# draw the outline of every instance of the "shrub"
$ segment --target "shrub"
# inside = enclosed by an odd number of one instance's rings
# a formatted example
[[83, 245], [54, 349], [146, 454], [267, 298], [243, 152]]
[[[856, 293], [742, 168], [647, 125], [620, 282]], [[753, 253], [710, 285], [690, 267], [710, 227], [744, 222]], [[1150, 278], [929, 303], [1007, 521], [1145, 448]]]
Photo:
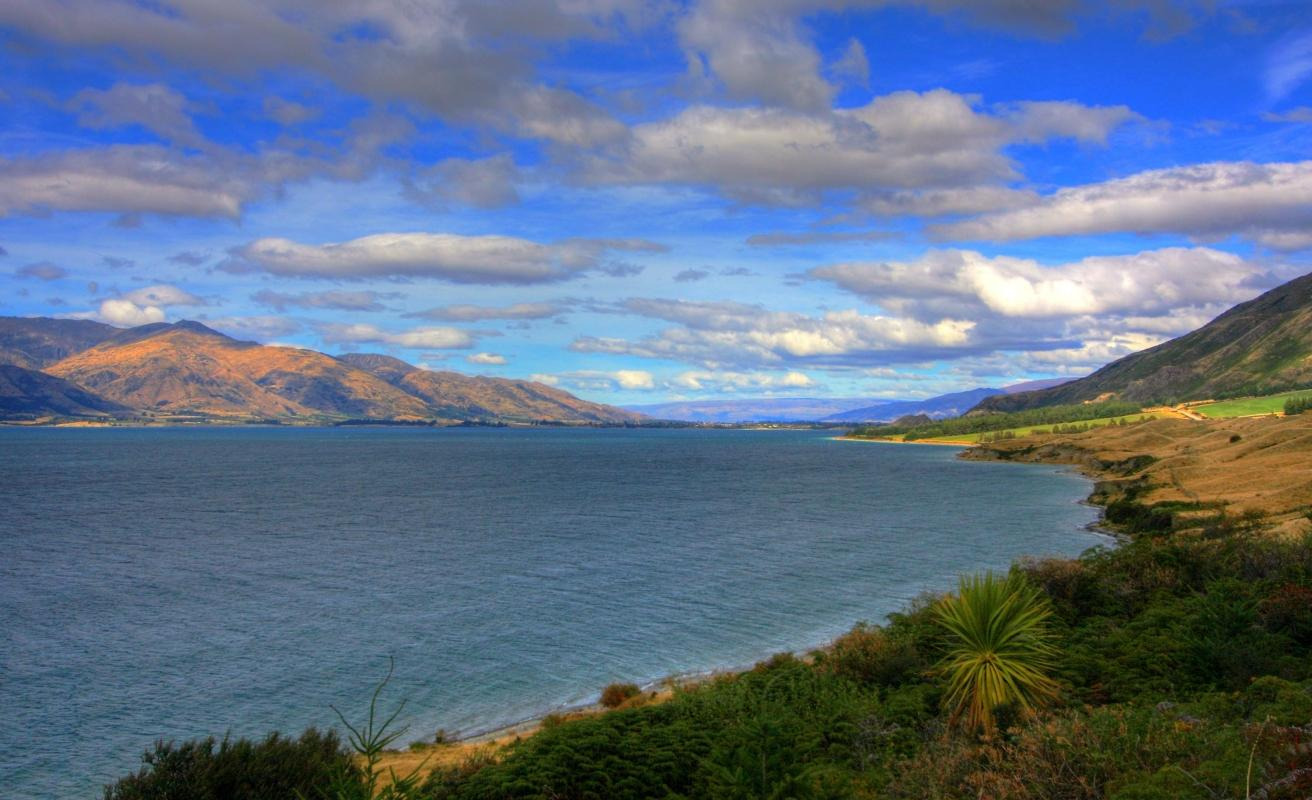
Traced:
[[232, 797], [247, 800], [284, 800], [300, 796], [309, 798], [322, 796], [341, 780], [358, 780], [361, 776], [352, 756], [335, 733], [309, 729], [298, 738], [284, 737], [275, 732], [261, 741], [225, 738], [216, 744], [215, 738], [188, 741], [180, 745], [162, 741], [143, 755], [144, 766], [137, 774], [126, 777], [105, 788], [104, 800], [227, 800]]
[[632, 683], [612, 683], [604, 688], [600, 696], [600, 704], [607, 708], [613, 709], [620, 706], [630, 699], [639, 695], [641, 691], [637, 685]]
[[913, 640], [906, 636], [896, 636], [881, 628], [861, 622], [848, 633], [836, 639], [822, 665], [833, 673], [863, 684], [886, 687], [899, 685], [911, 680], [929, 666], [919, 653]]
[[936, 609], [939, 624], [947, 630], [950, 642], [941, 666], [947, 677], [946, 703], [951, 706], [954, 720], [964, 714], [969, 728], [994, 729], [994, 708], [1012, 702], [1028, 710], [1056, 696], [1058, 685], [1047, 675], [1056, 655], [1046, 623], [1052, 613], [1046, 598], [1017, 572], [1005, 578], [990, 572], [960, 579], [957, 595], [944, 598]]
[[1312, 408], [1312, 395], [1305, 395], [1307, 396], [1293, 397], [1286, 400], [1284, 407], [1284, 412], [1286, 416], [1291, 416], [1300, 414]]

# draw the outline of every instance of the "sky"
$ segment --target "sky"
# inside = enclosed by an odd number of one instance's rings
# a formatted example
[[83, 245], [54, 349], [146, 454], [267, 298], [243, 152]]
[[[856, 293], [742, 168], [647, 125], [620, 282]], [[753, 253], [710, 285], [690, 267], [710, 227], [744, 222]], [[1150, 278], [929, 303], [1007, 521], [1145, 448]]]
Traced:
[[1089, 372], [1107, 362], [1197, 328], [1224, 310], [1312, 268], [1312, 3], [1017, 0], [356, 0], [6, 0], [0, 4], [0, 314], [94, 319], [120, 326], [193, 318], [238, 338], [331, 352], [385, 352], [431, 369], [541, 380], [592, 400], [619, 404], [766, 396], [905, 398]]

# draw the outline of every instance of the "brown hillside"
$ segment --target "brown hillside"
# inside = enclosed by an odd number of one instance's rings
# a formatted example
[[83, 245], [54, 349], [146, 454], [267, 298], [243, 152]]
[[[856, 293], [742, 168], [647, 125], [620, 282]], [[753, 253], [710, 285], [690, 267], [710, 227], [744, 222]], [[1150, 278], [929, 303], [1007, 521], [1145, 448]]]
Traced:
[[543, 420], [608, 424], [634, 422], [644, 419], [643, 415], [606, 405], [585, 401], [564, 391], [536, 382], [423, 370], [391, 357], [377, 354], [346, 354], [341, 360], [368, 371], [423, 400], [445, 416], [460, 418], [490, 418], [531, 421]]
[[424, 403], [371, 375], [318, 352], [291, 348], [271, 347], [234, 340], [194, 322], [136, 328], [50, 366], [47, 372], [82, 385], [111, 400], [134, 407], [167, 412], [191, 412], [217, 416], [298, 417], [324, 415], [379, 418], [416, 419], [431, 416]]
[[1213, 501], [1223, 503], [1228, 513], [1256, 512], [1273, 519], [1291, 531], [1308, 529], [1307, 511], [1312, 507], [1312, 413], [1289, 417], [1262, 417], [1200, 421], [1165, 419], [1123, 427], [1100, 427], [1082, 434], [1038, 435], [982, 445], [965, 452], [964, 457], [1073, 464], [1094, 477], [1123, 481], [1141, 481], [1152, 488], [1139, 499], [1147, 504], [1165, 501]]

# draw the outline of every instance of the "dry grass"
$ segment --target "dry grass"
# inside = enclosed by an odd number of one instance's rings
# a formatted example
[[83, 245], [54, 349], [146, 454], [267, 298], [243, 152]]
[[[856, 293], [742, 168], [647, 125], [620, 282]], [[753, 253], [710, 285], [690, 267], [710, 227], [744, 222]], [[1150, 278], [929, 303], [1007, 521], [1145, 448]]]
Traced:
[[1306, 513], [1312, 506], [1312, 418], [1299, 417], [1260, 417], [1199, 421], [1164, 419], [1133, 426], [1100, 428], [1081, 434], [1053, 436], [1037, 435], [986, 445], [982, 451], [1008, 452], [1018, 459], [1076, 464], [1096, 478], [1117, 477], [1100, 470], [1097, 462], [1115, 462], [1146, 454], [1157, 460], [1140, 473], [1154, 488], [1140, 499], [1147, 503], [1173, 500], [1223, 503], [1228, 513], [1256, 512], [1277, 523], [1279, 529], [1290, 533], [1309, 529]]

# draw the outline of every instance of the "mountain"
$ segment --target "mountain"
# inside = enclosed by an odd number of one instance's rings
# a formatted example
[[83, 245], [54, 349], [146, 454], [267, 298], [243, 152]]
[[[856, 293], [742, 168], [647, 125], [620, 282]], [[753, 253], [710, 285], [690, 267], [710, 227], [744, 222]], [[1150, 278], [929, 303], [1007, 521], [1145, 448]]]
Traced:
[[97, 344], [123, 331], [118, 328], [93, 321], [44, 318], [0, 317], [0, 364], [10, 364], [38, 370]]
[[903, 416], [923, 415], [936, 419], [959, 416], [975, 406], [985, 398], [1004, 393], [1001, 388], [981, 388], [946, 394], [922, 400], [890, 402], [864, 408], [855, 409], [826, 417], [824, 422], [889, 422]]
[[670, 402], [666, 403], [625, 406], [628, 410], [644, 414], [653, 418], [693, 422], [726, 423], [780, 421], [797, 422], [816, 421], [830, 415], [854, 408], [873, 405], [882, 402], [874, 398], [744, 398], [738, 399]]
[[356, 353], [339, 356], [339, 361], [366, 372], [421, 400], [441, 416], [459, 419], [620, 424], [641, 421], [644, 416], [614, 407], [582, 400], [564, 391], [536, 382], [479, 376], [471, 376], [453, 372], [424, 370], [392, 357], [380, 354]]
[[196, 322], [154, 324], [121, 331], [90, 348], [47, 367], [47, 373], [73, 381], [113, 401], [137, 408], [167, 413], [194, 413], [219, 417], [310, 417], [323, 415], [397, 419], [419, 419], [431, 416], [426, 404], [366, 372], [351, 367], [321, 353], [296, 348], [272, 347], [236, 340]]
[[68, 381], [41, 372], [10, 364], [0, 364], [0, 418], [13, 419], [52, 416], [75, 417], [104, 417], [130, 414], [131, 409], [90, 392]]
[[987, 398], [976, 407], [979, 411], [1007, 411], [1089, 401], [1105, 396], [1147, 405], [1230, 396], [1265, 394], [1312, 385], [1312, 273], [1280, 286], [1235, 307], [1191, 333], [1115, 361], [1084, 378], [1044, 390]]

